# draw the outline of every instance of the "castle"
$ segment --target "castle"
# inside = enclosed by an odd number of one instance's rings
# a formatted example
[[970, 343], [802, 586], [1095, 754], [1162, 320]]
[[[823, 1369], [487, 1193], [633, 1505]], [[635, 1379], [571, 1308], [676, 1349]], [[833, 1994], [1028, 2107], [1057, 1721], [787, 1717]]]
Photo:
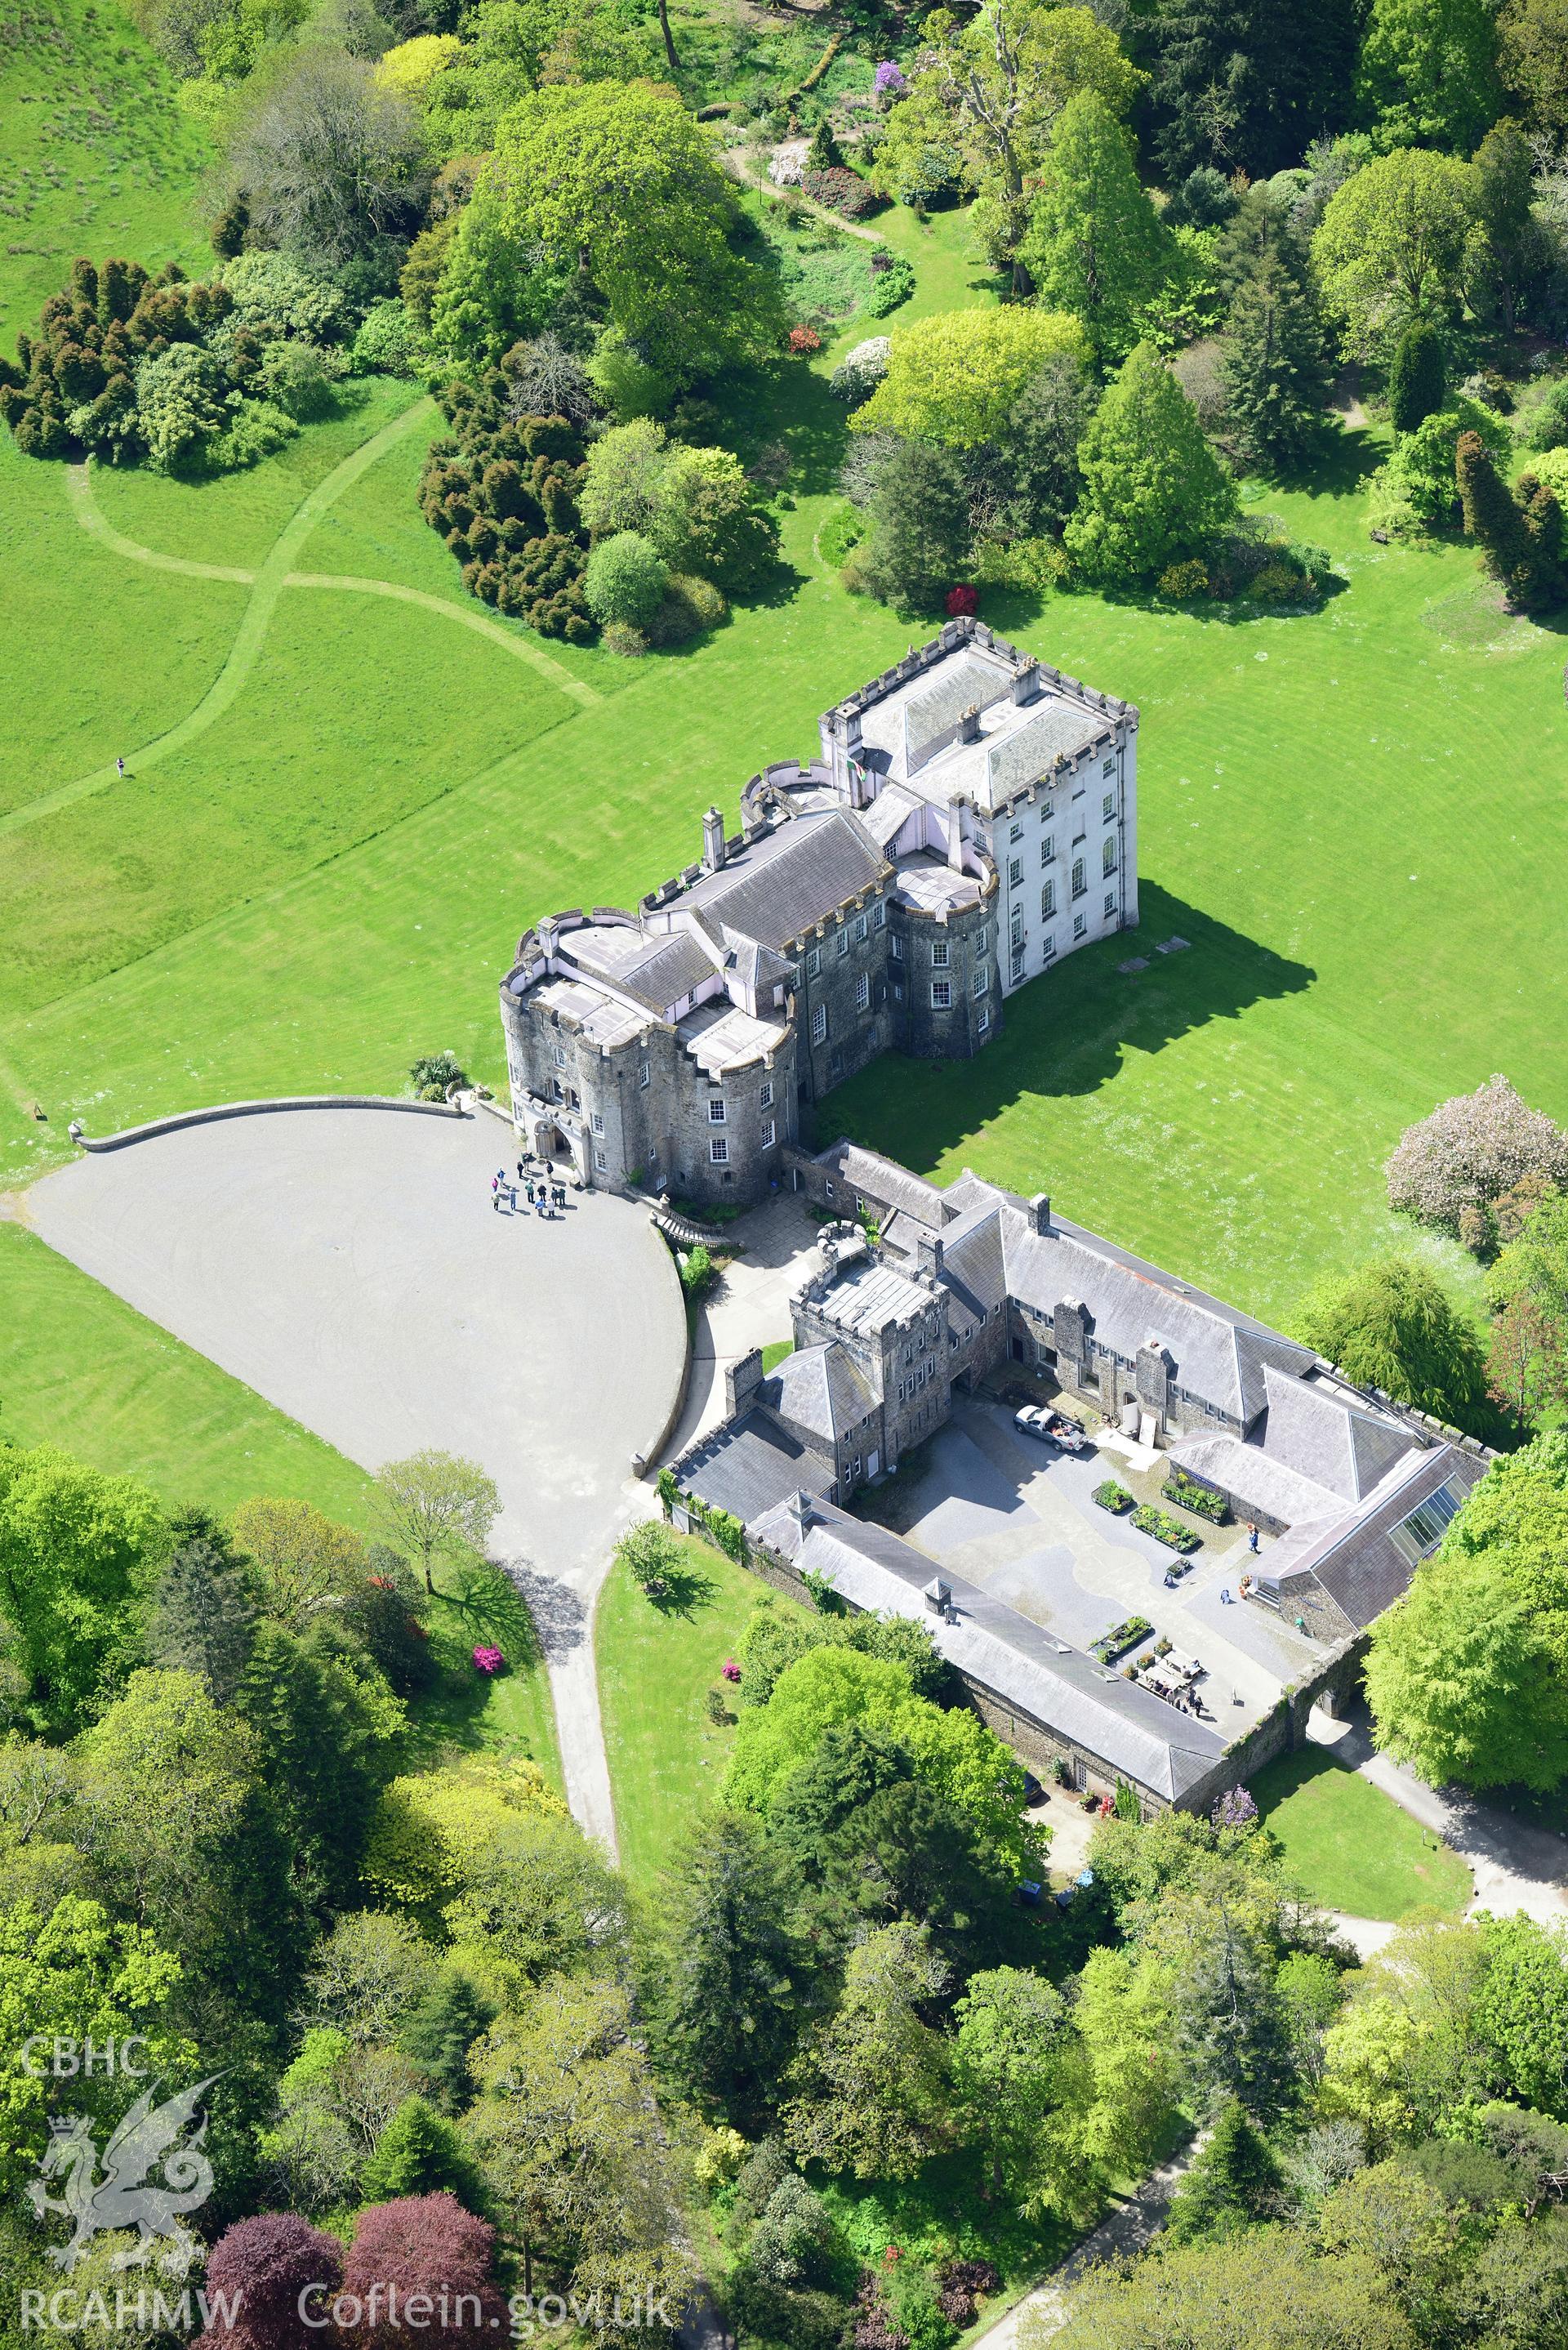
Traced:
[[1080, 945], [1137, 923], [1137, 708], [1048, 668], [966, 618], [822, 716], [819, 759], [772, 765], [743, 788], [740, 835], [729, 837], [716, 806], [702, 818], [702, 858], [643, 897], [635, 913], [605, 905], [546, 917], [523, 936], [500, 993], [513, 1109], [520, 1136], [544, 1156], [569, 1155], [587, 1184], [670, 1191], [691, 1201], [742, 1206], [777, 1186], [801, 1110], [890, 1047], [920, 1058], [971, 1057], [1000, 1033], [1006, 997]]

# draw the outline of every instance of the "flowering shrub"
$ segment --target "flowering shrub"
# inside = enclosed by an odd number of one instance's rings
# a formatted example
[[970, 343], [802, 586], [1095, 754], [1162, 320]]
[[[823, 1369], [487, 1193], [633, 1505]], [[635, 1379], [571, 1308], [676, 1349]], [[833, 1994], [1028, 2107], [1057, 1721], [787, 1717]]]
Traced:
[[734, 1659], [727, 1659], [722, 1668], [722, 1678], [729, 1682], [738, 1684], [742, 1679], [742, 1669]]
[[805, 195], [847, 218], [857, 219], [872, 209], [877, 200], [871, 186], [846, 165], [841, 164], [804, 171], [800, 185]]
[[829, 388], [836, 397], [856, 403], [868, 397], [887, 373], [891, 339], [885, 335], [868, 338], [855, 346], [835, 369], [829, 380]]
[[504, 1664], [504, 1654], [498, 1648], [483, 1645], [475, 1647], [472, 1652], [472, 1660], [476, 1669], [488, 1677], [502, 1669]]
[[945, 599], [945, 608], [950, 618], [974, 616], [978, 609], [978, 593], [972, 586], [960, 585], [950, 589]]
[[1476, 1219], [1462, 1217], [1466, 1208], [1484, 1209], [1531, 1175], [1559, 1188], [1568, 1188], [1568, 1135], [1544, 1114], [1532, 1110], [1501, 1073], [1469, 1096], [1452, 1097], [1405, 1131], [1386, 1166], [1390, 1207], [1458, 1235], [1463, 1220], [1468, 1229], [1476, 1230]]
[[821, 336], [815, 328], [806, 325], [797, 325], [790, 329], [788, 337], [788, 348], [793, 353], [805, 355], [813, 353], [821, 348]]
[[1226, 1792], [1214, 1805], [1211, 1814], [1212, 1824], [1217, 1827], [1239, 1828], [1252, 1825], [1259, 1816], [1255, 1803], [1245, 1787], [1238, 1786]]
[[900, 68], [894, 61], [882, 61], [876, 67], [873, 85], [878, 93], [892, 96], [902, 96], [908, 89], [907, 80]]

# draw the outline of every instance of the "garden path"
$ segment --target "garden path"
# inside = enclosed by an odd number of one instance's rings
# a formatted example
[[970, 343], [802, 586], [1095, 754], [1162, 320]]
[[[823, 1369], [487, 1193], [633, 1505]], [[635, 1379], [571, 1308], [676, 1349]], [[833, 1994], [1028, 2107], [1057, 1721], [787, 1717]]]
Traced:
[[1031, 2345], [1048, 2339], [1065, 2324], [1069, 2314], [1067, 2294], [1092, 2266], [1144, 2250], [1164, 2225], [1172, 2194], [1209, 2134], [1204, 2130], [1169, 2161], [1157, 2168], [1130, 2196], [1121, 2200], [1051, 2273], [971, 2345], [971, 2350], [1019, 2350], [1022, 2327], [1028, 2326], [1024, 2340]]
[[[360, 444], [300, 501], [258, 569], [252, 570], [171, 556], [140, 546], [114, 529], [93, 501], [89, 472], [86, 464], [67, 467], [67, 488], [77, 521], [114, 553], [153, 567], [252, 588], [228, 657], [201, 701], [176, 724], [132, 752], [127, 764], [141, 770], [183, 748], [231, 708], [255, 665], [285, 588], [327, 588], [385, 596], [421, 607], [483, 635], [536, 671], [582, 707], [595, 706], [603, 699], [597, 690], [567, 671], [529, 636], [507, 630], [482, 612], [411, 588], [366, 577], [296, 572], [291, 564], [325, 513], [399, 439], [434, 414], [433, 401], [421, 398]], [[17, 831], [58, 809], [114, 785], [120, 777], [111, 762], [25, 803], [0, 819], [0, 836]]]

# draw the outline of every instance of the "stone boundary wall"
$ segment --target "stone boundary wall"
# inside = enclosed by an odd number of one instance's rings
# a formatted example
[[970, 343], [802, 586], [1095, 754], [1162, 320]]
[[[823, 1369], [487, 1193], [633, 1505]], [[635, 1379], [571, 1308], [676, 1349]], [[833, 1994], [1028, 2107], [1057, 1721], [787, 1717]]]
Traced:
[[1180, 1808], [1205, 1813], [1227, 1789], [1244, 1783], [1277, 1757], [1305, 1744], [1308, 1718], [1316, 1704], [1326, 1700], [1332, 1708], [1345, 1702], [1360, 1685], [1362, 1666], [1370, 1643], [1370, 1631], [1359, 1631], [1344, 1641], [1299, 1682], [1286, 1686], [1272, 1711], [1231, 1744], [1212, 1770], [1182, 1798]]
[[68, 1128], [72, 1141], [88, 1153], [103, 1153], [127, 1147], [139, 1141], [206, 1123], [247, 1116], [289, 1111], [369, 1109], [461, 1118], [469, 1114], [455, 1105], [386, 1097], [329, 1096], [263, 1099], [215, 1105], [162, 1118], [99, 1139], [88, 1139], [77, 1120]]

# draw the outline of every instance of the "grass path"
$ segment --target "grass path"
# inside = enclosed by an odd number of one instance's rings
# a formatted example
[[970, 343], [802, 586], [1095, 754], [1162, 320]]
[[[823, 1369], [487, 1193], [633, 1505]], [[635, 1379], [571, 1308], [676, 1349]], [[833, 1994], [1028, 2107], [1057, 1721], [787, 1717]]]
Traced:
[[[295, 572], [290, 565], [330, 505], [397, 442], [436, 411], [429, 397], [415, 401], [358, 446], [301, 499], [259, 567], [254, 571], [180, 558], [140, 546], [114, 529], [94, 503], [88, 469], [85, 464], [67, 468], [68, 493], [78, 523], [115, 553], [151, 567], [253, 588], [223, 667], [196, 706], [174, 725], [137, 748], [131, 758], [142, 769], [183, 749], [231, 708], [255, 666], [285, 588], [331, 588], [389, 597], [460, 621], [517, 657], [582, 706], [593, 706], [602, 698], [595, 688], [572, 674], [527, 637], [511, 635], [478, 610], [470, 611], [423, 591], [374, 579]], [[26, 802], [0, 817], [0, 837], [14, 832], [120, 781], [118, 765], [111, 762]]]

